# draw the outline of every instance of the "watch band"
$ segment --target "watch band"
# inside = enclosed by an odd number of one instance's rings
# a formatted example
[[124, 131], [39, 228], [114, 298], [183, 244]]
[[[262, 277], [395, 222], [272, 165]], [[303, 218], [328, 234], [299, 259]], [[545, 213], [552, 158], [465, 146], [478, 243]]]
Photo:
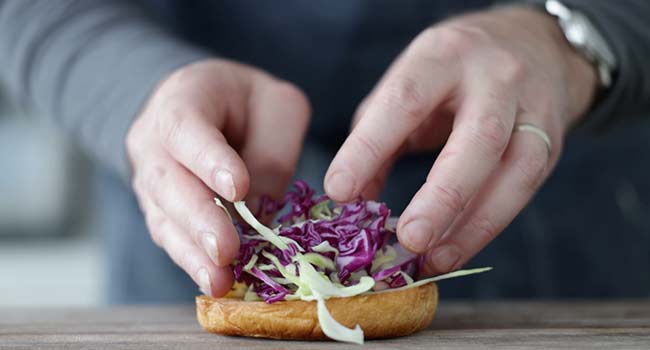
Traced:
[[617, 67], [617, 62], [616, 57], [604, 38], [598, 30], [586, 16], [578, 11], [570, 9], [560, 1], [556, 0], [547, 0], [544, 7], [547, 13], [558, 18], [558, 22], [568, 42], [596, 67], [598, 72], [600, 84], [604, 87], [609, 87], [612, 82], [612, 76]]

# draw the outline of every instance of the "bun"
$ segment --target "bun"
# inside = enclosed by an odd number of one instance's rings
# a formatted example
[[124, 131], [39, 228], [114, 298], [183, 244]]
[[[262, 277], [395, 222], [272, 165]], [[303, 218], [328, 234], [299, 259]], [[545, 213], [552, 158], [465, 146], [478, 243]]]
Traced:
[[[315, 301], [285, 301], [268, 304], [262, 301], [244, 301], [238, 298], [212, 298], [199, 295], [196, 299], [198, 321], [206, 331], [219, 334], [280, 339], [310, 340], [327, 339], [319, 325]], [[326, 301], [326, 306], [336, 321], [350, 328], [359, 324], [363, 330], [365, 339], [386, 338], [404, 336], [426, 328], [432, 320], [437, 306], [438, 296], [437, 287], [433, 282], [419, 287], [396, 291], [376, 293], [345, 298], [331, 298]]]

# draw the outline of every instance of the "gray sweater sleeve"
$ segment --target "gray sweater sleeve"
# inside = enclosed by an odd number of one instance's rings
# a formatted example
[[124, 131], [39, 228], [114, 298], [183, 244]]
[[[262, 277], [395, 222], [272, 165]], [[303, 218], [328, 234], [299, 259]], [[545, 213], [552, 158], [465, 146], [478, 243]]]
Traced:
[[87, 0], [0, 0], [0, 81], [12, 97], [50, 118], [73, 136], [94, 159], [128, 179], [130, 170], [125, 151], [124, 139], [129, 126], [157, 84], [176, 68], [210, 55], [178, 40], [158, 27], [127, 1]]
[[[615, 120], [638, 117], [650, 117], [650, 0], [562, 0], [564, 4], [571, 8], [582, 11], [602, 33], [617, 57], [619, 65], [613, 85], [598, 97], [583, 126], [589, 129], [601, 129], [608, 125]], [[523, 0], [527, 3], [543, 5], [545, 0]]]

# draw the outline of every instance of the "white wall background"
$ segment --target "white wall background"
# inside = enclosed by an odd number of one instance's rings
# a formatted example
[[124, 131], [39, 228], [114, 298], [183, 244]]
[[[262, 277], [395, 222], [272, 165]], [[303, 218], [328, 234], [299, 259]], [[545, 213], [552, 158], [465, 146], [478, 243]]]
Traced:
[[102, 303], [102, 284], [104, 271], [96, 237], [87, 227], [91, 219], [89, 215], [90, 181], [91, 172], [88, 164], [61, 132], [31, 116], [4, 107], [0, 97], [0, 307], [11, 306], [41, 306], [94, 305]]
[[0, 242], [0, 307], [7, 306], [88, 306], [97, 305], [102, 302], [102, 293], [103, 269], [96, 241], [92, 236], [84, 235], [73, 238], [31, 241]]

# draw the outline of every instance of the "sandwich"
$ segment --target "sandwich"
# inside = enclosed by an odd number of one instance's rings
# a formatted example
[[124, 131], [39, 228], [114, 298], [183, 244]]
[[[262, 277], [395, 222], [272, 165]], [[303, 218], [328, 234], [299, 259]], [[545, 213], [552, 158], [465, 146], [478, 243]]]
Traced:
[[[280, 202], [263, 196], [254, 215], [244, 202], [235, 202], [234, 207], [241, 218], [235, 224], [241, 239], [240, 252], [233, 266], [236, 283], [230, 292], [222, 299], [199, 295], [196, 299], [198, 321], [206, 331], [219, 334], [265, 338], [310, 340], [327, 339], [362, 344], [365, 338], [371, 339], [404, 336], [426, 328], [433, 319], [438, 301], [436, 281], [487, 271], [491, 268], [461, 270], [430, 278], [415, 280], [423, 258], [406, 250], [394, 240], [396, 218], [390, 217], [390, 211], [384, 203], [359, 199], [349, 203], [339, 204], [332, 201], [325, 195], [319, 195], [303, 181], [299, 180]], [[274, 228], [261, 224], [258, 217], [278, 217]], [[227, 209], [217, 197], [214, 201], [228, 213]]]

